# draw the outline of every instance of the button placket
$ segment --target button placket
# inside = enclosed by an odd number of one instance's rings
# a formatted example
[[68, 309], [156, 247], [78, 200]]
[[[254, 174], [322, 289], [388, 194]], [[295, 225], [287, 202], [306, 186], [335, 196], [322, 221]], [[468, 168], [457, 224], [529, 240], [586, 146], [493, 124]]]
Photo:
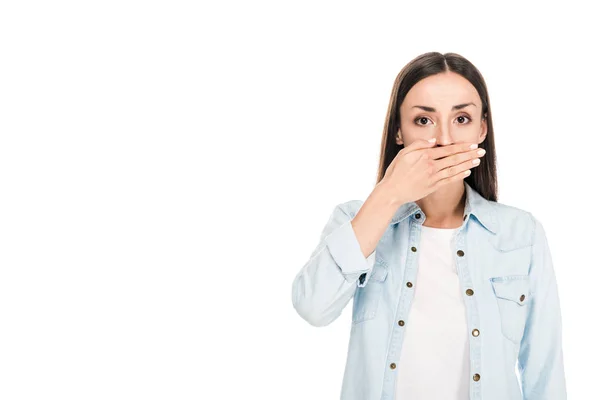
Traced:
[[[470, 359], [472, 367], [471, 370], [474, 374], [472, 376], [473, 382], [479, 382], [481, 378], [481, 341], [478, 340], [481, 333], [477, 326], [479, 326], [479, 317], [476, 299], [474, 296], [474, 292], [468, 267], [468, 262], [466, 258], [465, 244], [466, 240], [464, 230], [461, 229], [457, 236], [456, 247], [456, 261], [459, 278], [462, 286], [467, 288], [465, 290], [466, 298], [465, 305], [467, 308], [467, 323], [471, 328], [471, 337], [469, 341], [470, 347]], [[481, 400], [481, 388], [479, 384], [475, 384], [473, 388], [473, 399]]]
[[[420, 211], [413, 215], [415, 220], [419, 220], [419, 222], [410, 222], [410, 234], [409, 243], [412, 243], [416, 245], [411, 246], [406, 266], [405, 274], [410, 280], [410, 272], [408, 275], [406, 272], [416, 270], [413, 266], [417, 264], [417, 258], [415, 254], [417, 251], [416, 242], [417, 244], [417, 232], [418, 226], [422, 224], [425, 218], [421, 215]], [[402, 331], [394, 330], [392, 340], [397, 339], [397, 342], [390, 347], [390, 351], [388, 354], [388, 362], [396, 359], [398, 351], [401, 347], [403, 336]], [[408, 296], [406, 296], [401, 293], [399, 302], [400, 313], [396, 316], [401, 318], [404, 313], [409, 309]], [[397, 324], [399, 328], [405, 326], [405, 321], [402, 319], [398, 319]], [[392, 370], [396, 370], [396, 362], [391, 362], [388, 367]], [[414, 284], [410, 281], [406, 281], [407, 288], [412, 288]], [[395, 378], [387, 378], [390, 379], [395, 382]], [[413, 303], [411, 299], [409, 303]]]

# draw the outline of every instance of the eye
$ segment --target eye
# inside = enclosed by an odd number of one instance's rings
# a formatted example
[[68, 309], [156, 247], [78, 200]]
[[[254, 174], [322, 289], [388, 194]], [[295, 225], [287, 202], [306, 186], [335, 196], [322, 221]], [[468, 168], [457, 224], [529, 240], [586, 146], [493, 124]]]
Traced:
[[426, 123], [424, 124], [417, 123], [423, 120], [427, 121], [428, 120], [430, 119], [426, 117], [417, 117], [414, 121], [415, 124], [419, 126], [422, 126], [427, 125]]
[[465, 115], [460, 115], [462, 116], [457, 117], [457, 120], [462, 119], [460, 120], [464, 120], [465, 118], [469, 120], [469, 122], [463, 123], [459, 122], [459, 124], [464, 125], [465, 125], [471, 122], [471, 120], [469, 116]]
[[[421, 116], [422, 117], [417, 117], [414, 121], [415, 124], [419, 126], [425, 126], [427, 125], [427, 121], [431, 121], [429, 118]], [[465, 125], [471, 122], [471, 118], [466, 115], [462, 115], [457, 117], [457, 121], [458, 121], [460, 125]], [[467, 121], [469, 122], [464, 122], [465, 119], [469, 120]], [[424, 122], [425, 123], [421, 123], [419, 122]]]

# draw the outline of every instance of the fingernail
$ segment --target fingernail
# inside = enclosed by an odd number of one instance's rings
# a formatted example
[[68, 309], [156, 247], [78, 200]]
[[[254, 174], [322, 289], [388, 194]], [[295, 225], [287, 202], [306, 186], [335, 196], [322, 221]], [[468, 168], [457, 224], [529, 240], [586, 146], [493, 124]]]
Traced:
[[476, 144], [471, 144], [470, 147], [470, 149], [475, 149], [479, 146]]
[[479, 155], [484, 155], [486, 151], [483, 149], [480, 150], [476, 153]]
[[433, 139], [429, 139], [428, 142], [433, 143], [436, 141], [436, 138], [431, 138]]

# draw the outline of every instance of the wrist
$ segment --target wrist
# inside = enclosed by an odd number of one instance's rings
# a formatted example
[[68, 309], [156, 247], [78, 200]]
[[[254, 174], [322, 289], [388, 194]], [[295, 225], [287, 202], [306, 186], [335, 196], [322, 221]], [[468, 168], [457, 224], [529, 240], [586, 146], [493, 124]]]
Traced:
[[381, 198], [388, 205], [396, 209], [403, 204], [407, 202], [401, 191], [399, 191], [397, 185], [392, 185], [388, 182], [383, 180], [376, 185], [375, 192], [377, 192], [377, 196]]

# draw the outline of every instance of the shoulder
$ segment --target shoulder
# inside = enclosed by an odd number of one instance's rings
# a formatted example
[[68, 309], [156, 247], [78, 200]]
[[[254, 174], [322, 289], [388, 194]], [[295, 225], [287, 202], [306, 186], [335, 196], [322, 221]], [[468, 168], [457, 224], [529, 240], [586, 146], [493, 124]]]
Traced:
[[354, 218], [364, 203], [363, 200], [352, 199], [338, 204], [335, 209], [336, 211], [338, 210], [343, 213], [352, 218]]
[[528, 210], [511, 205], [499, 202], [489, 202], [492, 206], [499, 219], [504, 223], [532, 223], [534, 218], [532, 212]]
[[489, 202], [493, 210], [499, 227], [498, 238], [498, 245], [505, 248], [531, 246], [534, 242], [536, 231], [541, 229], [541, 223], [531, 211], [511, 205], [499, 202]]

